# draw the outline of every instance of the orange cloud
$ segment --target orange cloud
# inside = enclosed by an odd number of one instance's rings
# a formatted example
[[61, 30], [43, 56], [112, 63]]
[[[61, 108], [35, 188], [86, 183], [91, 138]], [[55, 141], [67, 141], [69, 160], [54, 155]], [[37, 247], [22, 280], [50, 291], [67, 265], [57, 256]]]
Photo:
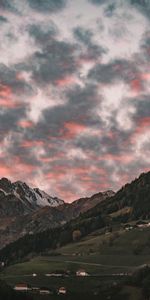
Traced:
[[0, 85], [0, 106], [6, 108], [14, 108], [18, 106], [20, 104], [16, 102], [13, 98], [13, 96], [11, 88], [5, 85]]
[[25, 180], [24, 176], [24, 174], [26, 178], [27, 178], [31, 176], [33, 171], [35, 171], [37, 167], [33, 165], [24, 162], [18, 157], [13, 157], [13, 158], [12, 162], [11, 159], [8, 163], [1, 161], [0, 164], [0, 176], [3, 177], [13, 178], [13, 180]]
[[39, 140], [39, 141], [34, 140], [34, 141], [25, 140], [25, 142], [24, 140], [21, 144], [21, 147], [28, 148], [36, 147], [40, 146], [44, 146], [44, 142]]
[[133, 160], [133, 156], [129, 154], [124, 154], [116, 155], [109, 153], [107, 154], [105, 154], [99, 157], [99, 160], [102, 161], [108, 160], [109, 162], [109, 160], [112, 161], [120, 162], [124, 164], [128, 164], [129, 163]]
[[2, 162], [0, 162], [0, 176], [2, 177], [6, 177], [10, 175], [10, 169], [7, 165]]
[[74, 77], [68, 76], [69, 77], [65, 77], [61, 79], [56, 80], [55, 83], [58, 87], [63, 87], [71, 85], [75, 83], [76, 81]]
[[130, 142], [133, 143], [135, 143], [136, 139], [137, 141], [138, 136], [150, 130], [150, 117], [145, 117], [141, 119], [140, 119], [135, 130], [133, 134], [130, 138]]
[[73, 122], [67, 122], [64, 124], [64, 128], [60, 131], [61, 138], [67, 139], [71, 139], [83, 132], [87, 129], [87, 125], [86, 127], [85, 125]]
[[145, 73], [141, 74], [142, 79], [146, 80], [150, 80], [150, 73]]
[[23, 128], [29, 128], [33, 127], [33, 123], [31, 121], [25, 120], [21, 120], [18, 122], [18, 126], [22, 127]]
[[138, 93], [142, 91], [143, 87], [142, 88], [142, 83], [141, 78], [137, 78], [135, 79], [130, 82], [130, 86], [132, 91]]

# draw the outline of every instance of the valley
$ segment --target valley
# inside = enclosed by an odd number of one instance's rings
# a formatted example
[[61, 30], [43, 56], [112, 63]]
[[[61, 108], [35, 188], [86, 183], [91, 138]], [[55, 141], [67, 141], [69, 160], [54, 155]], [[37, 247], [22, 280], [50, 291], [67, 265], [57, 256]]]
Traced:
[[[52, 299], [60, 299], [62, 296], [59, 292], [63, 286], [62, 292], [65, 299], [92, 299], [104, 299], [145, 300], [149, 294], [150, 272], [150, 220], [149, 216], [150, 190], [150, 172], [148, 172], [123, 187], [115, 194], [111, 192], [99, 193], [89, 198], [80, 199], [70, 204], [62, 204], [56, 207], [42, 207], [22, 216], [22, 226], [28, 230], [0, 250], [0, 256], [1, 266], [0, 279], [6, 281], [9, 286], [13, 288], [19, 284], [23, 283], [30, 287], [26, 295], [27, 299], [49, 299], [47, 294], [43, 294], [44, 287], [48, 294], [52, 291]], [[11, 224], [12, 217], [8, 216], [6, 221]], [[60, 222], [51, 228], [51, 221], [54, 225], [54, 220]], [[34, 225], [35, 230], [31, 231], [30, 224]], [[54, 214], [52, 219], [52, 210], [58, 211]], [[32, 214], [32, 223], [29, 222], [30, 218]], [[13, 235], [13, 226], [10, 231]], [[70, 218], [66, 219], [70, 212]], [[37, 221], [34, 224], [33, 219]]]

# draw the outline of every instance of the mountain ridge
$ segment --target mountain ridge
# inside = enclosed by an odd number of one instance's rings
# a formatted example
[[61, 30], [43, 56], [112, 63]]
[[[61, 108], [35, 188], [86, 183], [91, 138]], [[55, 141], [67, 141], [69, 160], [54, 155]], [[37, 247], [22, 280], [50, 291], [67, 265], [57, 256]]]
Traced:
[[7, 246], [0, 251], [0, 255], [5, 258], [9, 258], [10, 261], [19, 254], [20, 259], [32, 253], [41, 253], [48, 249], [56, 249], [59, 245], [60, 247], [69, 243], [73, 242], [73, 232], [76, 231], [80, 232], [81, 237], [84, 237], [93, 232], [104, 227], [105, 231], [113, 226], [120, 226], [129, 222], [135, 222], [139, 220], [150, 220], [150, 172], [141, 174], [137, 179], [123, 186], [114, 196], [107, 198], [92, 208], [72, 219], [67, 223], [60, 226], [56, 228], [50, 229], [34, 234], [33, 236], [28, 234]]
[[1, 235], [0, 248], [26, 234], [32, 234], [48, 229], [57, 227], [62, 225], [74, 218], [75, 218], [81, 213], [83, 213], [95, 206], [97, 204], [114, 194], [112, 191], [100, 192], [92, 196], [78, 199], [71, 203], [66, 203], [62, 200], [56, 197], [52, 197], [43, 191], [37, 188], [33, 188], [29, 187], [26, 183], [20, 181], [12, 182], [6, 178], [2, 178], [0, 181], [0, 233]]

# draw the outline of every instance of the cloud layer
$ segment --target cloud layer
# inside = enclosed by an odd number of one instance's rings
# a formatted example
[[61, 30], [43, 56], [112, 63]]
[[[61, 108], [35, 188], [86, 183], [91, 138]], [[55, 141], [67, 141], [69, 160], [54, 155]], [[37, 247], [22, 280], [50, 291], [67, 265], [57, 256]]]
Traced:
[[67, 202], [82, 196], [87, 196], [102, 190], [111, 189], [115, 190], [144, 171], [148, 170], [150, 166], [150, 59], [149, 2], [140, 0], [132, 1], [73, 0], [27, 0], [9, 0], [0, 2], [0, 105], [0, 175], [8, 177], [13, 180], [22, 180], [33, 186], [38, 186], [53, 195], [64, 198]]

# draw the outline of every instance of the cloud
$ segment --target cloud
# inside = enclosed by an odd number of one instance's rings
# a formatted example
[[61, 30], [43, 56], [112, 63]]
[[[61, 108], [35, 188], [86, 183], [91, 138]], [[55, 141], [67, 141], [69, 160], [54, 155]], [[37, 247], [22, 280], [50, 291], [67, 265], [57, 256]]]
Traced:
[[65, 7], [65, 5], [66, 1], [64, 0], [44, 0], [46, 1], [40, 0], [28, 0], [28, 2], [31, 8], [40, 12], [49, 13], [54, 13], [58, 11], [59, 11]]
[[50, 82], [54, 83], [55, 81], [63, 78], [75, 72], [76, 68], [75, 58], [74, 55], [75, 49], [74, 45], [72, 45], [68, 43], [55, 40], [50, 40], [48, 45], [41, 51], [39, 51], [35, 52], [33, 56], [30, 58], [29, 65], [31, 67], [33, 79], [40, 84], [44, 85]]
[[16, 4], [14, 0], [10, 1], [11, 0], [1, 0], [0, 3], [0, 8], [6, 10], [11, 11], [16, 13], [17, 11], [17, 9]]
[[104, 0], [89, 0], [90, 2], [97, 5], [101, 5], [106, 3], [106, 1]]
[[7, 22], [7, 18], [3, 17], [4, 16], [0, 16], [0, 23], [6, 23]]
[[149, 20], [150, 8], [150, 2], [147, 0], [130, 0], [131, 5], [135, 6], [136, 8], [140, 10], [140, 12], [141, 12], [148, 17]]
[[32, 89], [31, 85], [22, 78], [18, 76], [19, 72], [18, 70], [13, 67], [8, 67], [4, 64], [0, 64], [0, 76], [1, 80], [0, 81], [1, 85], [1, 89], [3, 85], [5, 90], [5, 86], [8, 86], [10, 90], [11, 89], [14, 94], [19, 95], [23, 93], [26, 94], [32, 94]]
[[97, 64], [94, 68], [89, 71], [88, 77], [91, 79], [93, 79], [100, 83], [105, 83], [107, 84], [112, 83], [118, 81], [124, 81], [128, 82], [135, 78], [137, 73], [138, 73], [136, 65], [134, 62], [127, 60], [129, 61], [122, 59], [118, 60], [114, 60], [107, 64]]
[[82, 42], [86, 45], [91, 43], [91, 39], [93, 35], [92, 31], [85, 29], [81, 27], [78, 27], [74, 29], [74, 34], [77, 39]]
[[39, 25], [40, 24], [31, 24], [28, 29], [30, 35], [34, 38], [36, 42], [41, 44], [42, 42], [42, 45], [48, 44], [51, 39], [55, 36], [57, 32], [57, 28], [55, 24], [52, 21], [47, 24], [48, 23], [43, 23]]
[[148, 169], [149, 163], [149, 142], [150, 138], [149, 115], [150, 74], [149, 69], [150, 40], [149, 36], [148, 3], [144, 1], [99, 1], [93, 0], [60, 1], [20, 0], [9, 1], [0, 1], [1, 17], [0, 50], [1, 54], [0, 61], [0, 161], [1, 174], [14, 180], [20, 179], [32, 185], [36, 185], [44, 189], [52, 195], [56, 195], [69, 201], [82, 196], [87, 196], [102, 190], [111, 188], [115, 190], [141, 172]]

